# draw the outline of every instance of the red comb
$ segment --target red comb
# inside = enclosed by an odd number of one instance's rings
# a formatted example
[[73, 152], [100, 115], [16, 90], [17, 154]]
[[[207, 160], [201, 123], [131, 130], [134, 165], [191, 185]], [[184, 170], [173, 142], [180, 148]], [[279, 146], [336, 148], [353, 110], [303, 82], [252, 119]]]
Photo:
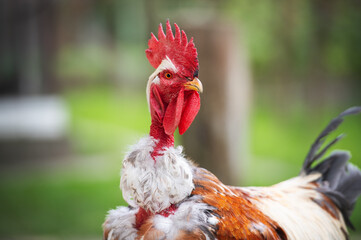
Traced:
[[159, 25], [158, 34], [158, 39], [151, 32], [151, 37], [148, 43], [149, 48], [145, 51], [148, 59], [151, 65], [156, 68], [161, 64], [162, 60], [168, 56], [176, 66], [180, 70], [182, 74], [188, 77], [192, 77], [197, 72], [198, 68], [197, 50], [196, 50], [192, 37], [188, 43], [188, 41], [185, 32], [180, 30], [177, 24], [174, 24], [175, 28], [175, 36], [173, 35], [171, 27], [169, 20], [167, 20], [166, 27], [166, 35], [164, 32], [161, 24]]

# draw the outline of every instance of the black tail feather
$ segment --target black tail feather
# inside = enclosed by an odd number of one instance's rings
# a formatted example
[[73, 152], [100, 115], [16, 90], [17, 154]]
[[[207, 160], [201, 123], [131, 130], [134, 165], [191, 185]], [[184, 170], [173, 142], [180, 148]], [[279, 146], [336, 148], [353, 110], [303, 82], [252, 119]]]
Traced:
[[342, 151], [335, 152], [312, 168], [313, 163], [322, 158], [326, 151], [343, 137], [343, 135], [339, 136], [326, 145], [323, 149], [320, 149], [325, 140], [326, 136], [336, 129], [343, 121], [343, 117], [353, 114], [357, 114], [361, 112], [361, 107], [352, 107], [343, 112], [331, 121], [321, 133], [313, 144], [304, 162], [300, 175], [306, 175], [314, 172], [318, 172], [322, 174], [322, 177], [318, 180], [321, 184], [319, 191], [328, 196], [338, 207], [341, 211], [347, 225], [354, 229], [349, 219], [357, 199], [361, 192], [361, 172], [357, 167], [349, 163], [350, 155], [348, 152]]
[[359, 107], [352, 107], [348, 109], [343, 112], [338, 116], [332, 120], [331, 121], [321, 133], [311, 147], [311, 148], [304, 162], [301, 173], [303, 172], [306, 173], [311, 169], [311, 165], [317, 160], [321, 158], [328, 148], [334, 144], [339, 140], [342, 138], [342, 134], [335, 139], [322, 150], [317, 154], [318, 151], [321, 147], [325, 140], [325, 137], [332, 132], [337, 129], [339, 125], [344, 121], [343, 117], [353, 114], [357, 114], [361, 112], [361, 106], [357, 106]]

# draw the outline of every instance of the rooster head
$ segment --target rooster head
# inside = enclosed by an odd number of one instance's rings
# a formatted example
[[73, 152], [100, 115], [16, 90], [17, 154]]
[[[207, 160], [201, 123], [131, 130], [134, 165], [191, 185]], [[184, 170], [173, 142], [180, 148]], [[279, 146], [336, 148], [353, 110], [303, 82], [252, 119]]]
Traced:
[[164, 32], [161, 24], [159, 25], [158, 40], [152, 32], [148, 45], [149, 47], [146, 51], [146, 55], [150, 63], [156, 70], [149, 78], [147, 86], [147, 97], [152, 120], [152, 124], [156, 123], [163, 127], [165, 134], [169, 135], [173, 135], [177, 127], [179, 128], [179, 133], [182, 134], [186, 131], [193, 121], [199, 110], [200, 106], [200, 101], [199, 92], [202, 92], [202, 85], [198, 78], [198, 65], [197, 52], [192, 37], [189, 42], [184, 31], [180, 31], [178, 25], [174, 23], [175, 29], [175, 36], [172, 32], [171, 26], [168, 19], [166, 26], [166, 35]]

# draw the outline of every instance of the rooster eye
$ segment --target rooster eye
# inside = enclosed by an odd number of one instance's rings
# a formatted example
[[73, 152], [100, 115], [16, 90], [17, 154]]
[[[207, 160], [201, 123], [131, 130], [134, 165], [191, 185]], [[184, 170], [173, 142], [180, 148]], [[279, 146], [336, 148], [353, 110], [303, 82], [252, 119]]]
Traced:
[[170, 79], [174, 76], [169, 72], [166, 72], [164, 75], [166, 79]]

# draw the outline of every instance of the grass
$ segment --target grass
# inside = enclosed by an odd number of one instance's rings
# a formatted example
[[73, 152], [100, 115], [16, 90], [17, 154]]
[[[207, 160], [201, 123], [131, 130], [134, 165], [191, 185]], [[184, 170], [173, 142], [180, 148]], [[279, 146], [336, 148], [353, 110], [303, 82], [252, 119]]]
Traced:
[[[30, 236], [56, 236], [62, 238], [70, 238], [76, 236], [84, 238], [100, 238], [102, 233], [101, 226], [107, 211], [115, 206], [124, 204], [119, 187], [119, 171], [126, 146], [133, 143], [148, 132], [149, 120], [146, 101], [143, 93], [122, 92], [106, 87], [89, 88], [74, 90], [64, 94], [72, 116], [69, 134], [75, 154], [72, 158], [50, 164], [45, 163], [39, 168], [28, 168], [22, 167], [13, 172], [3, 171], [0, 177], [0, 238], [7, 239], [11, 237]], [[304, 109], [285, 115], [270, 110], [268, 105], [257, 104], [252, 115], [251, 134], [252, 160], [249, 167], [248, 185], [269, 185], [281, 181], [298, 174], [301, 164], [310, 145], [323, 126], [327, 123], [331, 116], [335, 116], [338, 112], [333, 109], [326, 110], [320, 117]], [[351, 149], [354, 155], [353, 162], [361, 167], [361, 150], [358, 145], [361, 139], [360, 117], [348, 117], [346, 122], [337, 133], [345, 132], [349, 135], [338, 144], [337, 148]], [[352, 219], [357, 229], [361, 230], [361, 205], [360, 200]], [[305, 117], [312, 114], [312, 118]]]
[[[67, 236], [77, 235], [84, 236], [101, 235], [101, 225], [106, 211], [117, 205], [122, 204], [121, 194], [117, 186], [119, 181], [118, 176], [110, 171], [107, 173], [113, 173], [105, 178], [91, 178], [93, 171], [88, 171], [89, 176], [85, 178], [85, 171], [90, 170], [86, 165], [80, 169], [70, 163], [65, 168], [59, 169], [54, 168], [34, 171], [29, 173], [16, 174], [15, 176], [4, 178], [3, 176], [0, 184], [1, 198], [0, 211], [2, 213], [0, 217], [0, 228], [1, 236], [28, 235], [44, 235]], [[99, 169], [100, 172], [105, 169]]]

